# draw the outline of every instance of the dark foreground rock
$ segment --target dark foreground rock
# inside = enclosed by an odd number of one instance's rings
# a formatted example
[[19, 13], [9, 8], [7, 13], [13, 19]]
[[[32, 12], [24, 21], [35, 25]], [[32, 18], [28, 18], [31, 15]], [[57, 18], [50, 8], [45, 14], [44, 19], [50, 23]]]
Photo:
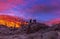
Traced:
[[0, 39], [60, 39], [60, 30], [59, 28], [58, 30], [59, 26], [58, 27], [54, 26], [56, 27], [52, 26], [54, 27], [50, 27], [46, 25], [41, 23], [35, 23], [37, 22], [33, 23], [29, 23], [28, 25], [22, 25], [22, 27], [17, 29], [18, 28], [9, 28], [4, 26], [0, 26]]

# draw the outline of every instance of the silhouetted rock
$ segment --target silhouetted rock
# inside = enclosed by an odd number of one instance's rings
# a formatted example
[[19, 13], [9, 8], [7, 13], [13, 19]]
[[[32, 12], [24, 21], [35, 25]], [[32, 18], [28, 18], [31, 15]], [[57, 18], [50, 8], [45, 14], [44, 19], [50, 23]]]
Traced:
[[33, 23], [37, 23], [36, 18], [35, 20], [34, 18]]
[[27, 33], [34, 33], [40, 31], [45, 30], [49, 28], [49, 26], [41, 23], [31, 24], [32, 23], [28, 24], [27, 28], [28, 26], [27, 31]]
[[32, 19], [30, 19], [29, 23], [32, 23]]

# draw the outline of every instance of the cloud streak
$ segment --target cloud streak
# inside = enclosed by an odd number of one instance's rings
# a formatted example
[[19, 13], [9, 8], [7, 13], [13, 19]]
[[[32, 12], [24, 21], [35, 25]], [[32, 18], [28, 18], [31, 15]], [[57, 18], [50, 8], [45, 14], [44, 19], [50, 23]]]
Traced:
[[[60, 16], [60, 1], [58, 0], [0, 0], [0, 13], [3, 14], [8, 14], [18, 16], [22, 16], [26, 18], [26, 17], [31, 18], [29, 17], [34, 18], [35, 18], [35, 17], [39, 19], [39, 20], [42, 19], [43, 20], [44, 19], [45, 20], [55, 18], [60, 17], [59, 14]], [[43, 14], [44, 15], [42, 15], [42, 14]], [[43, 19], [42, 17], [43, 16]], [[52, 17], [51, 18], [51, 16], [52, 16]]]

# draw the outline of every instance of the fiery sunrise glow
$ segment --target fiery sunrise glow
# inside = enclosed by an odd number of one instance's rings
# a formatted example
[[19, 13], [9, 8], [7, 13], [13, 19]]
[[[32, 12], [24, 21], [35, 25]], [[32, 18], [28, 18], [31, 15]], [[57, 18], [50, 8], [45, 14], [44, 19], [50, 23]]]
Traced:
[[22, 18], [15, 17], [6, 15], [0, 15], [0, 25], [4, 25], [8, 27], [14, 27], [18, 28], [22, 25], [20, 24], [26, 24], [26, 22], [24, 22]]

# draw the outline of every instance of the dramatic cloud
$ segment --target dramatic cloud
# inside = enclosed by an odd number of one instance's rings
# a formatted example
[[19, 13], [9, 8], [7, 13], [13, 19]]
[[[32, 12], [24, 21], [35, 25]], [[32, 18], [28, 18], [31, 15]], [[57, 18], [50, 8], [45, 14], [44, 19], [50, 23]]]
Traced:
[[45, 20], [46, 21], [53, 18], [57, 18], [58, 17], [59, 19], [60, 15], [60, 1], [58, 0], [0, 0], [0, 14], [6, 14], [16, 16], [22, 16], [26, 18], [36, 18], [38, 20]]

